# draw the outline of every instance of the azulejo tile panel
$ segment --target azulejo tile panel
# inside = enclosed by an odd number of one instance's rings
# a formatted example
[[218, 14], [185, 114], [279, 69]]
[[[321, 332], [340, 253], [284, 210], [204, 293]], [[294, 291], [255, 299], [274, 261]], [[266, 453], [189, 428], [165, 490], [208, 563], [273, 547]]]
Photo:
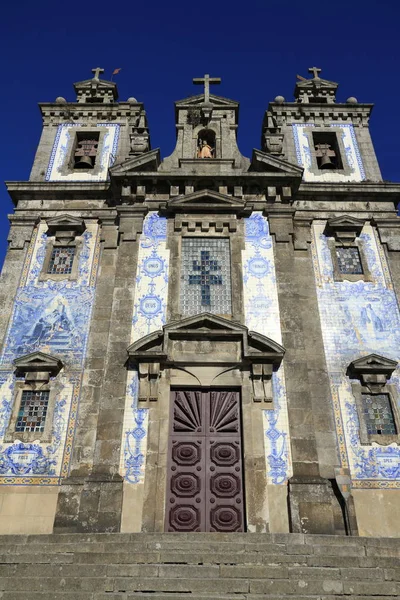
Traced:
[[84, 126], [83, 122], [72, 124], [62, 124], [58, 126], [45, 178], [46, 181], [106, 181], [108, 177], [108, 170], [112, 165], [115, 159], [117, 153], [120, 128], [120, 124], [100, 123], [94, 127], [105, 128], [106, 132], [99, 154], [95, 161], [100, 161], [100, 170], [96, 170], [96, 174], [86, 170], [82, 171], [77, 170], [66, 173], [64, 168], [72, 138], [75, 133], [75, 128]]
[[[246, 233], [243, 260], [244, 302], [246, 324], [249, 329], [260, 333], [281, 344], [282, 340], [278, 298], [276, 283], [273, 243], [270, 233], [267, 219], [258, 211], [245, 221]], [[283, 364], [273, 375], [273, 398], [274, 410], [263, 410], [264, 441], [268, 483], [277, 484], [284, 484], [292, 473], [284, 369]]]
[[[76, 421], [83, 366], [94, 298], [99, 253], [98, 224], [88, 223], [83, 236], [77, 280], [39, 281], [48, 242], [46, 223], [40, 223], [31, 241], [15, 300], [14, 307], [0, 360], [0, 483], [17, 484], [40, 484], [45, 485], [58, 484], [61, 477], [67, 477]], [[4, 442], [4, 437], [13, 407], [15, 379], [13, 360], [34, 351], [40, 351], [57, 356], [63, 361], [64, 368], [57, 377], [57, 390], [50, 443], [43, 443], [38, 440], [28, 444], [17, 440], [13, 444]]]
[[304, 181], [309, 182], [317, 181], [321, 182], [325, 181], [330, 182], [358, 182], [366, 179], [364, 168], [355, 134], [353, 124], [331, 124], [330, 128], [339, 130], [343, 143], [345, 154], [345, 159], [350, 169], [350, 174], [346, 174], [335, 171], [323, 171], [316, 173], [311, 172], [312, 162], [312, 152], [310, 146], [309, 138], [304, 132], [315, 126], [312, 124], [293, 124], [292, 126], [297, 160], [299, 165], [304, 168], [304, 173], [303, 177]]
[[[342, 467], [350, 468], [353, 488], [389, 488], [400, 487], [400, 449], [397, 444], [382, 446], [377, 444], [361, 445], [359, 437], [359, 423], [355, 400], [352, 391], [351, 382], [345, 373], [349, 363], [359, 357], [374, 353], [399, 361], [400, 333], [400, 315], [397, 301], [389, 275], [386, 260], [371, 226], [365, 225], [361, 235], [369, 268], [374, 279], [369, 282], [334, 281], [330, 252], [324, 234], [325, 220], [313, 223], [312, 252], [319, 308], [327, 366], [329, 371], [336, 428]], [[400, 373], [398, 368], [389, 383], [394, 383], [400, 392]]]
[[[168, 285], [169, 251], [166, 247], [167, 229], [167, 220], [156, 212], [150, 212], [145, 219], [139, 248], [134, 305], [134, 313], [132, 321], [131, 343], [154, 331], [162, 328], [166, 321], [166, 316]], [[138, 375], [136, 370], [129, 370], [127, 380], [127, 388], [120, 462], [120, 473], [130, 484], [139, 484], [144, 482], [144, 474], [147, 443], [148, 409], [138, 407]]]

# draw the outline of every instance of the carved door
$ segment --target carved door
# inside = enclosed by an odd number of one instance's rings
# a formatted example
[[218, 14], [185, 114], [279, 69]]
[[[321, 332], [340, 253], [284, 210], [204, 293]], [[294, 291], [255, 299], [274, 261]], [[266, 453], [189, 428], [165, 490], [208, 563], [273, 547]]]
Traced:
[[166, 531], [183, 532], [193, 531], [214, 532], [229, 532], [244, 531], [244, 505], [239, 392], [228, 390], [179, 390], [171, 392], [171, 420], [169, 442], [168, 481], [166, 516]]

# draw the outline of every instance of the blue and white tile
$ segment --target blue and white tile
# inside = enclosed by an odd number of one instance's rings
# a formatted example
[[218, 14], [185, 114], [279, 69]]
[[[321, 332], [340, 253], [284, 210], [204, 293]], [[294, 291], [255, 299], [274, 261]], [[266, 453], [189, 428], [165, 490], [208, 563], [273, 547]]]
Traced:
[[331, 124], [329, 128], [337, 129], [343, 143], [345, 151], [345, 157], [342, 158], [347, 161], [350, 170], [350, 174], [346, 174], [328, 170], [316, 174], [311, 172], [312, 160], [312, 152], [306, 131], [313, 127], [313, 124], [293, 124], [292, 126], [296, 153], [298, 164], [304, 168], [303, 180], [307, 182], [359, 182], [366, 179], [364, 167], [355, 134], [353, 124]]
[[[159, 216], [157, 212], [150, 212], [145, 219], [143, 227], [143, 233], [140, 239], [134, 303], [134, 313], [132, 321], [131, 343], [152, 332], [161, 329], [166, 321], [168, 286], [169, 252], [166, 247], [167, 229], [167, 219]], [[136, 369], [128, 370], [127, 381], [127, 386], [120, 460], [120, 473], [129, 484], [143, 484], [144, 480], [145, 460], [147, 444], [148, 418], [148, 408], [138, 408], [138, 375]]]
[[[325, 221], [318, 221], [313, 223], [313, 262], [317, 285], [317, 293], [326, 360], [331, 383], [335, 420], [343, 467], [349, 467], [354, 484], [361, 488], [364, 481], [366, 487], [384, 487], [396, 480], [400, 483], [400, 454], [397, 443], [382, 447], [374, 443], [370, 445], [361, 445], [358, 430], [358, 419], [355, 401], [346, 372], [349, 362], [372, 353], [380, 354], [396, 361], [400, 361], [400, 314], [392, 283], [388, 280], [389, 274], [385, 258], [378, 245], [379, 244], [370, 225], [365, 225], [360, 237], [364, 240], [364, 246], [369, 269], [374, 280], [370, 282], [360, 281], [354, 282], [344, 281], [336, 283], [330, 275], [332, 267], [330, 254], [327, 250], [327, 240], [323, 233]], [[399, 371], [397, 368], [390, 382], [396, 385], [400, 398]]]
[[63, 172], [67, 158], [67, 151], [71, 138], [74, 134], [74, 128], [79, 127], [83, 127], [84, 123], [77, 123], [73, 124], [62, 124], [58, 126], [45, 179], [47, 181], [106, 181], [108, 178], [108, 170], [112, 165], [117, 154], [120, 129], [120, 125], [108, 123], [100, 123], [95, 125], [95, 127], [101, 127], [106, 129], [98, 159], [100, 162], [100, 171], [95, 174], [91, 172], [74, 170], [68, 173]]
[[[281, 344], [282, 339], [273, 247], [273, 241], [269, 231], [268, 220], [259, 212], [255, 212], [245, 223], [246, 230], [245, 247], [243, 254], [243, 267], [245, 322], [249, 329], [262, 334]], [[284, 371], [282, 364], [278, 371], [274, 372], [272, 380], [273, 392], [273, 409], [263, 411], [264, 441], [267, 470], [266, 474], [268, 483], [277, 484], [285, 483], [292, 473], [286, 393]]]
[[51, 434], [51, 441], [44, 443], [38, 439], [27, 444], [17, 439], [12, 443], [5, 443], [4, 438], [13, 409], [15, 377], [13, 372], [4, 373], [0, 374], [0, 436], [2, 441], [0, 445], [0, 483], [14, 483], [25, 484], [24, 478], [29, 478], [29, 483], [40, 482], [42, 478], [51, 479], [50, 483], [58, 483], [61, 472], [69, 419], [74, 388], [74, 383], [73, 379], [64, 374], [60, 374], [56, 395]]

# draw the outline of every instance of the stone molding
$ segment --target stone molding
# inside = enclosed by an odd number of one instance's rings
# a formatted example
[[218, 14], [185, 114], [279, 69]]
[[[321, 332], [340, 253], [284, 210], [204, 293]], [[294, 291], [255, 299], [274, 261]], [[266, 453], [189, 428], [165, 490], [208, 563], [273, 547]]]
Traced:
[[150, 334], [133, 343], [127, 350], [130, 362], [139, 365], [139, 401], [156, 401], [158, 396], [158, 383], [162, 370], [166, 368], [183, 368], [189, 365], [208, 365], [219, 366], [225, 369], [236, 367], [240, 364], [250, 370], [253, 389], [253, 400], [257, 402], [264, 401], [269, 402], [272, 398], [271, 378], [273, 370], [279, 366], [283, 358], [285, 351], [282, 346], [263, 335], [250, 331], [244, 325], [207, 313], [185, 318], [178, 322], [173, 322], [167, 325], [161, 330]]

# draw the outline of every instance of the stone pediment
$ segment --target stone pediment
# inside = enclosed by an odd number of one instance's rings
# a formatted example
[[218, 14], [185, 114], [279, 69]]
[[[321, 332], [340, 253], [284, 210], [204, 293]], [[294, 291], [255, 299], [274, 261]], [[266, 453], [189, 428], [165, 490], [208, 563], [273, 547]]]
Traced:
[[293, 177], [298, 177], [300, 182], [303, 172], [303, 168], [277, 157], [254, 148], [251, 163], [250, 170], [260, 172], [270, 172], [276, 175], [281, 175]]
[[[206, 362], [231, 364], [238, 361], [264, 363], [279, 365], [284, 355], [285, 350], [280, 344], [260, 334], [248, 330], [246, 326], [209, 313], [203, 313], [198, 315], [167, 324], [163, 329], [148, 335], [135, 342], [127, 349], [129, 357], [135, 362], [145, 362], [164, 359], [170, 364], [195, 362], [199, 359]], [[201, 351], [201, 341], [206, 342], [216, 342], [215, 351], [207, 358]], [[222, 348], [224, 342], [228, 345], [233, 342], [232, 349], [232, 357], [223, 349], [219, 355], [218, 347]], [[174, 344], [178, 340], [180, 351], [175, 353]], [[238, 342], [241, 356], [237, 356]], [[190, 341], [193, 346], [193, 353], [190, 352]], [[183, 342], [187, 342], [185, 351]], [[207, 344], [208, 350], [211, 345]]]
[[38, 371], [47, 371], [53, 374], [57, 374], [63, 366], [61, 360], [58, 358], [39, 351], [37, 351], [21, 357], [14, 360], [14, 364], [18, 372], [23, 373]]
[[47, 219], [46, 222], [48, 226], [47, 235], [54, 235], [58, 231], [73, 231], [76, 235], [80, 235], [85, 229], [85, 225], [83, 219], [74, 217], [70, 215], [66, 214], [64, 215], [60, 215]]
[[364, 225], [365, 221], [353, 217], [348, 215], [342, 215], [328, 220], [324, 232], [325, 236], [334, 236], [339, 241], [352, 241], [359, 236]]
[[119, 163], [114, 165], [109, 169], [111, 177], [120, 175], [127, 176], [131, 173], [134, 174], [139, 171], [148, 171], [153, 172], [157, 171], [160, 164], [161, 164], [160, 149], [158, 148], [142, 154], [128, 159], [121, 163]]
[[77, 92], [80, 90], [92, 90], [93, 88], [97, 90], [111, 90], [116, 100], [117, 98], [116, 87], [116, 83], [111, 81], [93, 78], [89, 79], [80, 81], [73, 84], [75, 92]]
[[375, 354], [371, 354], [353, 361], [349, 364], [348, 370], [351, 376], [357, 376], [361, 374], [377, 374], [391, 375], [397, 366], [397, 361]]
[[[204, 94], [200, 94], [185, 98], [174, 103], [176, 108], [200, 107], [204, 102]], [[230, 108], [239, 106], [239, 102], [226, 98], [210, 94], [210, 102], [214, 108], [222, 107], [220, 108], [230, 107]]]
[[206, 190], [197, 191], [186, 195], [182, 195], [168, 201], [167, 206], [167, 212], [204, 212], [211, 213], [226, 212], [233, 213], [242, 212], [245, 207], [245, 201], [237, 199], [221, 193], [206, 189]]
[[338, 83], [320, 78], [321, 77], [315, 78], [305, 79], [296, 83], [296, 88], [301, 89], [311, 89], [315, 88], [320, 89], [337, 89]]
[[273, 370], [279, 366], [283, 358], [285, 350], [281, 345], [262, 335], [251, 331], [243, 325], [209, 313], [204, 313], [167, 324], [163, 329], [148, 335], [135, 342], [127, 349], [130, 361], [136, 364], [139, 372], [139, 402], [156, 401], [158, 397], [158, 382], [162, 372], [167, 368], [185, 370], [189, 368], [209, 371], [213, 369], [222, 372], [232, 369], [249, 369], [251, 378], [253, 399], [257, 402], [270, 402], [272, 398], [272, 388], [271, 379]]

